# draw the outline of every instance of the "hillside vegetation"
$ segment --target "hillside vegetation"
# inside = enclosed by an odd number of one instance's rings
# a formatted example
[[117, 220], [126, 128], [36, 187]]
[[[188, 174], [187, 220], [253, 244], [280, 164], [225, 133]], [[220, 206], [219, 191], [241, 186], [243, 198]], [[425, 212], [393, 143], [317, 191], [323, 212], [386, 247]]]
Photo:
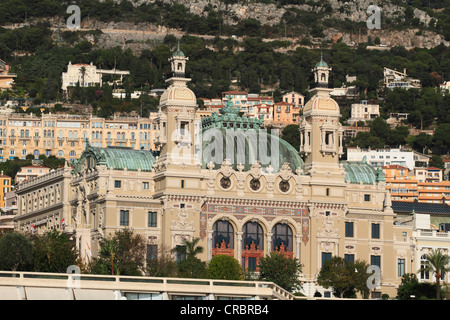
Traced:
[[[102, 30], [78, 31], [64, 31], [57, 35], [51, 22], [33, 22], [33, 19], [59, 16], [70, 2], [51, 0], [34, 1], [28, 0], [11, 1], [5, 0], [0, 3], [0, 23], [4, 26], [10, 23], [23, 23], [26, 18], [30, 25], [14, 28], [0, 28], [0, 58], [6, 61], [18, 75], [13, 90], [0, 93], [0, 100], [17, 99], [22, 103], [29, 98], [33, 104], [70, 102], [90, 105], [97, 115], [107, 117], [116, 112], [136, 112], [144, 116], [157, 107], [158, 100], [144, 94], [139, 100], [131, 100], [129, 94], [135, 90], [147, 91], [163, 87], [170, 70], [168, 59], [180, 40], [181, 50], [190, 58], [186, 72], [192, 80], [190, 85], [198, 97], [210, 98], [219, 97], [224, 90], [236, 89], [273, 96], [279, 102], [283, 93], [295, 90], [309, 98], [308, 88], [314, 83], [311, 70], [322, 54], [325, 60], [333, 69], [329, 86], [338, 87], [350, 84], [345, 82], [346, 75], [357, 76], [357, 82], [351, 83], [359, 88], [360, 96], [355, 100], [340, 99], [343, 124], [350, 116], [350, 105], [364, 99], [380, 104], [382, 124], [370, 131], [370, 136], [361, 135], [346, 144], [370, 147], [395, 146], [408, 144], [420, 151], [430, 150], [439, 155], [448, 155], [450, 144], [450, 97], [436, 90], [439, 84], [450, 79], [449, 48], [443, 44], [430, 48], [414, 48], [410, 50], [397, 46], [383, 50], [368, 50], [368, 42], [352, 46], [339, 42], [329, 42], [320, 49], [298, 46], [293, 50], [286, 41], [279, 39], [266, 39], [268, 35], [276, 36], [284, 32], [284, 25], [263, 25], [249, 19], [233, 24], [221, 24], [223, 11], [205, 7], [206, 16], [200, 18], [178, 3], [157, 1], [133, 3], [129, 1], [78, 1], [84, 18], [108, 21], [149, 22], [159, 23], [163, 20], [165, 25], [212, 35], [209, 39], [187, 34], [177, 39], [174, 35], [168, 34], [160, 41], [148, 41], [145, 48], [137, 52], [122, 46], [106, 48], [98, 43]], [[127, 94], [125, 99], [112, 99], [112, 88], [106, 84], [101, 88], [76, 88], [69, 100], [64, 100], [61, 90], [61, 76], [70, 61], [74, 63], [92, 63], [104, 69], [116, 68], [130, 71], [131, 75], [125, 78], [123, 86]], [[387, 91], [380, 85], [384, 67], [400, 70], [406, 69], [409, 76], [420, 79], [424, 89]], [[422, 27], [438, 31], [448, 18], [448, 1], [412, 1], [409, 5], [402, 1], [396, 1], [403, 8], [419, 8], [441, 22]], [[390, 132], [382, 126], [391, 111], [411, 113], [404, 125], [412, 128], [436, 130], [434, 136], [409, 136], [408, 131], [401, 127]], [[280, 6], [303, 1], [265, 1]], [[242, 38], [218, 37], [219, 27], [222, 34], [238, 34]], [[225, 6], [242, 2], [236, 1], [221, 1]], [[312, 23], [313, 19], [301, 19], [300, 24]], [[341, 25], [333, 22], [334, 28]], [[321, 7], [329, 2], [323, 1]]]

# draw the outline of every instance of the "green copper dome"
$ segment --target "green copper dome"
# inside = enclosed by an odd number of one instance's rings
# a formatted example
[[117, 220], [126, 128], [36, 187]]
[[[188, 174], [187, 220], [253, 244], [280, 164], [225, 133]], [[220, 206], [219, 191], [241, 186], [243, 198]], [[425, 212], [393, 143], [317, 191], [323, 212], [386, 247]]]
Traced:
[[172, 56], [180, 56], [184, 57], [185, 56], [183, 52], [180, 50], [178, 50], [174, 52]]
[[318, 62], [315, 66], [316, 67], [328, 67], [328, 64], [324, 61], [322, 60]]
[[300, 168], [303, 172], [304, 167], [304, 163], [296, 149], [286, 141], [260, 127], [263, 122], [263, 118], [246, 117], [238, 116], [239, 108], [233, 107], [230, 101], [225, 107], [220, 110], [221, 114], [214, 113], [210, 116], [202, 119], [202, 134], [203, 138], [202, 153], [202, 167], [206, 169], [211, 161], [214, 165], [214, 169], [219, 169], [225, 159], [229, 160], [236, 171], [241, 164], [244, 171], [248, 171], [257, 160], [262, 167], [267, 169], [270, 165], [274, 172], [278, 172], [284, 163], [288, 163], [293, 172]]
[[146, 150], [137, 150], [125, 147], [111, 147], [103, 148], [90, 146], [88, 142], [86, 149], [83, 152], [79, 159], [74, 161], [74, 173], [80, 173], [85, 170], [90, 170], [99, 165], [105, 165], [109, 169], [123, 170], [125, 169], [132, 171], [152, 171], [152, 167], [155, 161], [155, 158], [152, 151]]
[[321, 57], [319, 62], [318, 63], [317, 62], [315, 66], [316, 68], [319, 67], [324, 67], [328, 68], [328, 64], [323, 60], [323, 56], [321, 52]]
[[381, 172], [376, 170], [370, 165], [366, 161], [358, 162], [354, 162], [344, 161], [340, 163], [342, 163], [345, 171], [345, 181], [353, 184], [357, 184], [361, 183], [366, 184], [371, 184], [376, 183], [381, 181], [385, 181], [384, 175], [382, 171]]
[[179, 56], [183, 57], [185, 56], [183, 52], [180, 49], [180, 44], [178, 40], [177, 50], [173, 53], [172, 57], [173, 56], [174, 58], [175, 56]]
[[[214, 165], [214, 169], [219, 169], [226, 158], [230, 161], [234, 170], [238, 170], [239, 165], [242, 165], [242, 171], [248, 171], [256, 161], [260, 163], [261, 167], [267, 169], [270, 165], [275, 173], [279, 171], [284, 163], [288, 163], [293, 172], [299, 169], [304, 170], [304, 163], [297, 151], [294, 147], [284, 140], [275, 135], [271, 135], [264, 130], [255, 131], [251, 130], [245, 131], [235, 131], [231, 129], [221, 128], [211, 128], [203, 133], [204, 139], [202, 147], [202, 168], [206, 169], [211, 161]], [[273, 150], [274, 153], [272, 157], [272, 144], [274, 145]], [[214, 139], [207, 139], [212, 136]], [[219, 138], [219, 141], [214, 140]], [[215, 148], [222, 148], [218, 150]]]

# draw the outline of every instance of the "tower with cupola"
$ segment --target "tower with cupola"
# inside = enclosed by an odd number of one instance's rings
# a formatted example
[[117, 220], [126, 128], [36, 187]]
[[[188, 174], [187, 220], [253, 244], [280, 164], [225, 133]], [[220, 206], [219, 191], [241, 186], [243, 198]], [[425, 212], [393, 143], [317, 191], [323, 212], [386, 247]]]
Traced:
[[321, 59], [312, 70], [314, 74], [315, 83], [315, 87], [310, 90], [313, 96], [306, 104], [303, 110], [303, 115], [300, 126], [300, 152], [304, 158], [305, 164], [305, 172], [329, 174], [333, 172], [340, 172], [339, 159], [343, 153], [342, 138], [342, 127], [339, 121], [340, 115], [340, 109], [338, 103], [329, 95], [332, 90], [328, 86], [330, 73], [331, 69], [321, 56]]
[[159, 129], [155, 142], [160, 150], [159, 160], [164, 161], [164, 165], [194, 165], [196, 157], [195, 153], [199, 151], [195, 146], [195, 138], [199, 136], [197, 131], [201, 128], [196, 121], [196, 108], [197, 106], [196, 97], [192, 90], [188, 88], [187, 84], [191, 79], [186, 77], [186, 63], [188, 59], [180, 49], [179, 43], [177, 49], [169, 59], [171, 67], [171, 76], [165, 81], [169, 85], [166, 91], [161, 95], [158, 114], [156, 119]]

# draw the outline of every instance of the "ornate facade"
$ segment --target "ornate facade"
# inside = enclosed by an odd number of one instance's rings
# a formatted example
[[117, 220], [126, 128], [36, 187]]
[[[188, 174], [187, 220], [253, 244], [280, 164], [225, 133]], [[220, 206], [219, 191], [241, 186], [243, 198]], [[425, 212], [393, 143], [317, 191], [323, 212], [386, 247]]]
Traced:
[[[342, 154], [342, 128], [339, 122], [340, 111], [338, 105], [329, 95], [330, 90], [327, 85], [330, 69], [323, 60], [314, 69], [318, 85], [312, 92], [314, 96], [305, 105], [300, 131], [301, 143], [300, 150], [296, 150], [277, 136], [275, 131], [267, 132], [260, 127], [259, 119], [239, 117], [238, 110], [229, 103], [217, 114], [202, 119], [196, 114], [196, 95], [186, 86], [189, 81], [184, 75], [186, 56], [179, 50], [171, 57], [173, 76], [167, 80], [169, 87], [161, 97], [158, 115], [156, 121], [158, 129], [155, 142], [161, 152], [157, 155], [149, 151], [114, 147], [102, 148], [88, 145], [69, 175], [67, 167], [57, 172], [63, 180], [58, 204], [48, 201], [41, 188], [51, 188], [51, 183], [42, 183], [44, 176], [18, 186], [19, 214], [16, 220], [17, 228], [23, 230], [35, 221], [44, 221], [46, 215], [64, 219], [63, 231], [72, 234], [85, 258], [97, 254], [99, 239], [121, 228], [129, 227], [145, 236], [150, 250], [158, 247], [173, 248], [183, 244], [183, 239], [201, 238], [200, 244], [205, 248], [201, 258], [208, 262], [215, 254], [225, 254], [235, 257], [245, 269], [257, 270], [259, 259], [274, 250], [300, 261], [302, 267], [303, 292], [309, 296], [324, 289], [317, 286], [316, 279], [323, 263], [333, 256], [340, 256], [350, 260], [364, 260], [381, 268], [381, 287], [376, 290], [394, 296], [401, 277], [397, 273], [397, 259], [412, 263], [410, 252], [412, 227], [394, 225], [394, 215], [382, 171], [377, 171], [365, 162], [350, 163], [339, 161]], [[43, 230], [61, 225], [48, 220], [40, 225]], [[43, 206], [31, 206], [43, 197]]]

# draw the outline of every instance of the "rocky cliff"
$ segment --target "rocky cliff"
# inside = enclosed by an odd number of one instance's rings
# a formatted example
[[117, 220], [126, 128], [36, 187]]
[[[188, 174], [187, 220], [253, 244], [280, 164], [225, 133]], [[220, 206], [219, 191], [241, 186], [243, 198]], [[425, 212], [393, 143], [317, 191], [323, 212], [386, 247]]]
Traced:
[[[432, 31], [427, 28], [434, 19], [424, 11], [414, 8], [413, 17], [420, 26], [416, 28], [406, 27], [406, 17], [405, 13], [406, 7], [393, 4], [393, 2], [384, 0], [363, 0], [353, 1], [331, 0], [324, 1], [318, 0], [309, 0], [302, 4], [290, 4], [281, 6], [270, 0], [261, 1], [185, 0], [161, 0], [168, 4], [178, 3], [184, 5], [193, 14], [203, 16], [207, 14], [207, 7], [212, 8], [217, 11], [223, 12], [224, 24], [236, 25], [246, 19], [256, 19], [263, 25], [271, 26], [284, 23], [284, 14], [292, 12], [300, 13], [299, 19], [311, 20], [311, 16], [318, 17], [319, 12], [321, 20], [332, 19], [337, 21], [354, 22], [356, 31], [352, 32], [340, 30], [339, 26], [329, 28], [325, 27], [323, 31], [324, 36], [315, 40], [319, 41], [334, 41], [338, 40], [350, 45], [368, 41], [369, 39], [380, 38], [382, 44], [388, 47], [392, 46], [417, 47], [432, 48], [442, 43], [446, 45], [450, 44], [443, 36]], [[368, 9], [370, 5], [376, 5], [380, 8], [381, 18], [381, 26], [380, 30], [361, 28], [372, 14]], [[152, 30], [159, 34], [176, 33], [177, 31], [154, 26], [142, 25], [130, 25], [129, 29]], [[85, 23], [86, 27], [95, 27], [101, 29], [125, 29], [123, 24], [119, 27], [113, 27], [111, 23], [107, 26], [91, 21]], [[153, 3], [157, 0], [131, 0], [135, 6], [145, 3]], [[131, 34], [127, 37], [139, 38], [143, 35]], [[311, 38], [307, 31], [304, 35], [297, 37], [297, 41], [301, 36]], [[391, 28], [394, 20], [397, 28]], [[239, 2], [234, 4], [225, 4], [229, 2]], [[405, 23], [405, 28], [402, 28], [402, 23]], [[111, 38], [118, 38], [114, 34]]]

